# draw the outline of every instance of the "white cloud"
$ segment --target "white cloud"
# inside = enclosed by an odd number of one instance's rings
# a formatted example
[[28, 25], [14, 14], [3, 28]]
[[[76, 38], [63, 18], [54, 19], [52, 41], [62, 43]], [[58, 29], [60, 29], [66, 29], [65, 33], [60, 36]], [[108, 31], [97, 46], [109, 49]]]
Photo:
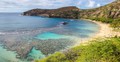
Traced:
[[99, 0], [99, 1], [104, 1], [103, 4], [101, 4], [101, 2], [98, 2], [98, 0], [4, 0], [0, 0], [0, 9], [1, 7], [0, 11], [5, 11], [3, 10], [9, 11], [13, 11], [13, 9], [17, 11], [18, 11], [18, 9], [22, 11], [24, 10], [24, 11], [35, 8], [45, 8], [49, 9], [62, 7], [65, 6], [73, 6], [71, 5], [75, 6], [78, 6], [80, 8], [90, 8], [99, 7], [100, 6], [104, 4], [104, 2], [107, 1], [108, 3], [108, 0]]
[[82, 0], [78, 1], [77, 5], [81, 5], [82, 3], [82, 1], [80, 1]]
[[[70, 6], [72, 1], [70, 0], [0, 0], [0, 11], [6, 10], [9, 11], [15, 11], [16, 10], [17, 11], [21, 10], [21, 11], [25, 10], [23, 11], [29, 10], [35, 8], [45, 8], [49, 9], [62, 7], [65, 6]], [[18, 9], [19, 9], [20, 10], [18, 10]]]
[[87, 6], [91, 8], [93, 8], [95, 6], [96, 2], [92, 0], [88, 0], [88, 5]]
[[87, 7], [90, 8], [100, 7], [102, 5], [98, 2], [96, 2], [92, 0], [88, 0], [88, 4]]
[[100, 7], [101, 5], [102, 4], [97, 4], [97, 7]]

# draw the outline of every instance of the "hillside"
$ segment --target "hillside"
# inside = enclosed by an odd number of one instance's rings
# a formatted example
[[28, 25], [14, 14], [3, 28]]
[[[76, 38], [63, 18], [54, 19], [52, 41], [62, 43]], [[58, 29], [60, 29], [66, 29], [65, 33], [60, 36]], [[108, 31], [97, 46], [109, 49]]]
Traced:
[[68, 6], [70, 7], [64, 7], [56, 9], [34, 9], [24, 12], [23, 15], [34, 16], [40, 16], [53, 17], [66, 18], [70, 18], [77, 19], [79, 14], [79, 9], [78, 8], [73, 6]]
[[34, 9], [27, 11], [23, 13], [24, 15], [35, 16], [44, 16], [53, 17], [68, 18], [79, 18], [77, 17], [82, 18], [94, 18], [92, 17], [96, 18], [95, 17], [99, 18], [103, 17], [108, 18], [120, 18], [120, 0], [118, 0], [116, 1], [111, 3], [107, 5], [97, 8], [93, 9], [89, 9], [81, 10], [79, 8], [72, 6], [59, 8], [57, 9]]
[[111, 18], [120, 18], [120, 0], [118, 0], [109, 4], [98, 8], [85, 10], [81, 10], [80, 12], [80, 16], [78, 17], [83, 18], [88, 18], [93, 17], [91, 18], [95, 17], [102, 18], [100, 17]]
[[98, 8], [91, 9], [87, 9], [81, 10], [83, 9], [80, 10], [79, 8], [72, 6], [59, 8], [57, 9], [34, 9], [24, 12], [23, 15], [32, 16], [41, 16], [50, 17], [65, 18], [78, 19], [82, 19], [80, 18], [85, 19], [89, 19], [103, 22], [108, 23], [110, 23], [112, 27], [119, 29], [120, 29], [120, 0], [117, 0], [109, 4]]
[[98, 8], [92, 9], [81, 10], [80, 9], [78, 18], [89, 19], [99, 21], [105, 23], [109, 23], [111, 26], [112, 27], [118, 30], [120, 30], [120, 0], [116, 0], [118, 1], [115, 1], [109, 4]]

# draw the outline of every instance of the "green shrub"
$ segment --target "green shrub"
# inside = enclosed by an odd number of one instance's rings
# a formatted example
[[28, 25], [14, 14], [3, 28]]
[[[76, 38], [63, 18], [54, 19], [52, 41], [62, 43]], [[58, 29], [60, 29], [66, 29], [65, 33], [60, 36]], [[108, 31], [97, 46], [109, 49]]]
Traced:
[[97, 18], [90, 17], [87, 19], [89, 19], [102, 22], [104, 23], [108, 23], [112, 26], [111, 27], [115, 28], [120, 29], [120, 19], [119, 18], [117, 19], [107, 18], [103, 17], [99, 18], [95, 17]]
[[37, 62], [119, 62], [120, 60], [120, 38], [116, 37], [115, 38], [99, 39], [91, 41], [90, 44], [77, 46], [77, 47], [72, 48], [66, 52], [62, 53], [58, 52], [43, 59], [36, 61]]
[[111, 26], [115, 28], [120, 29], [120, 19], [115, 19], [111, 24]]
[[64, 54], [59, 52], [54, 53], [56, 54], [51, 55], [46, 58], [43, 59], [39, 61], [37, 60], [36, 62], [38, 61], [39, 62], [69, 62]]
[[105, 23], [112, 23], [112, 22], [114, 19], [102, 17], [100, 18], [95, 17], [97, 18], [91, 18], [93, 17], [89, 18], [90, 19], [98, 21]]
[[120, 54], [120, 47], [119, 49], [120, 45], [120, 41], [115, 39], [108, 39], [110, 40], [106, 40], [101, 42], [97, 41], [93, 43], [89, 44], [91, 45], [84, 46], [84, 50], [83, 48], [81, 54], [76, 61], [77, 62], [119, 62], [120, 60], [120, 56], [119, 58]]

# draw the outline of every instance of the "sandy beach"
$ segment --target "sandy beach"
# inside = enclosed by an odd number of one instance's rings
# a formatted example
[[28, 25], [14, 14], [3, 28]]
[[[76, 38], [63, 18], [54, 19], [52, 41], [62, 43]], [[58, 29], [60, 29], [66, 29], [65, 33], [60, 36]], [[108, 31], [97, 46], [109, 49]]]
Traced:
[[76, 38], [74, 39], [77, 43], [74, 45], [77, 46], [81, 44], [85, 44], [90, 41], [98, 38], [104, 38], [111, 37], [120, 36], [120, 32], [118, 32], [114, 31], [112, 27], [110, 27], [110, 24], [108, 24], [96, 21], [85, 19], [86, 20], [90, 21], [99, 25], [100, 26], [99, 31], [89, 38], [84, 39]]
[[98, 37], [109, 37], [120, 36], [120, 32], [117, 32], [112, 29], [114, 28], [111, 28], [109, 24], [99, 22], [95, 21], [91, 21], [99, 25], [100, 27], [100, 31], [95, 35], [96, 39]]

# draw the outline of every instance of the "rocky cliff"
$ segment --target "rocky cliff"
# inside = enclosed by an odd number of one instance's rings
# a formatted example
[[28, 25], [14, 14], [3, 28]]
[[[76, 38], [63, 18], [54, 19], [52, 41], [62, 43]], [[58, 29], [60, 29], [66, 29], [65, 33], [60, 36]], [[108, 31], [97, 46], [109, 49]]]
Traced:
[[73, 6], [68, 6], [70, 7], [64, 7], [56, 9], [34, 9], [24, 12], [23, 15], [34, 16], [41, 16], [52, 17], [65, 18], [70, 18], [77, 19], [79, 14], [79, 9], [78, 8]]
[[104, 18], [102, 17], [107, 18], [120, 18], [120, 0], [116, 0], [116, 1], [104, 6], [98, 8], [90, 9], [81, 10], [76, 7], [72, 6], [59, 8], [57, 9], [35, 9], [24, 12], [24, 15], [35, 16], [43, 16], [52, 17], [67, 18], [71, 18], [75, 19], [80, 18]]
[[100, 17], [109, 18], [120, 18], [120, 0], [118, 0], [116, 1], [111, 3], [107, 5], [97, 8], [93, 9], [81, 10], [80, 13], [79, 18], [102, 18]]

